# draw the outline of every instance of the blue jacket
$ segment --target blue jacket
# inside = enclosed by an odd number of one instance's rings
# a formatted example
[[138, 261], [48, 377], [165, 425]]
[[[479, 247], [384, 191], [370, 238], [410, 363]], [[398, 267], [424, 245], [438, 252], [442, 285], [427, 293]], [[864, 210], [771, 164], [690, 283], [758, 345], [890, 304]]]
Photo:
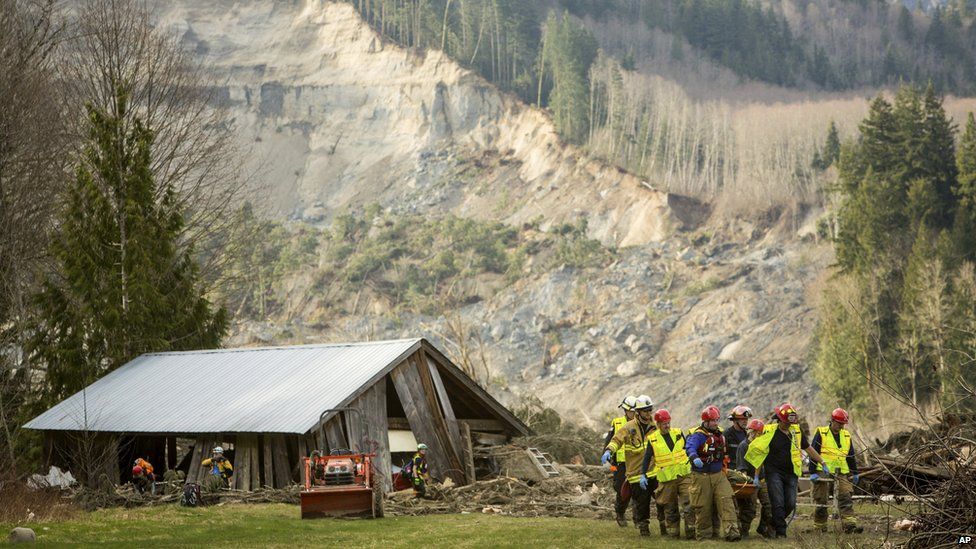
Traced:
[[699, 449], [703, 446], [707, 439], [706, 435], [698, 431], [687, 437], [685, 446], [686, 452], [691, 462], [691, 467], [692, 471], [702, 473], [711, 473], [723, 471], [723, 463], [720, 461], [709, 463], [704, 463], [704, 467], [700, 468], [694, 465], [694, 459], [700, 457], [698, 453]]

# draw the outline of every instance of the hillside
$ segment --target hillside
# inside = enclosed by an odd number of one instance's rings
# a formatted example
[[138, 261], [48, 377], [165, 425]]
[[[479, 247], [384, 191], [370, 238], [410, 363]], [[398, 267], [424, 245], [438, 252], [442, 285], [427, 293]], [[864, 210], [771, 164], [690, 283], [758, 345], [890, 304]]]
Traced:
[[[198, 4], [173, 3], [159, 16], [218, 69], [216, 75], [243, 138], [251, 143], [270, 202], [266, 212], [277, 226], [276, 283], [259, 287], [262, 315], [242, 301], [233, 343], [392, 337], [420, 332], [432, 337], [506, 398], [535, 394], [564, 414], [598, 424], [624, 392], [648, 392], [690, 423], [704, 401], [727, 407], [744, 398], [763, 406], [786, 397], [812, 406], [815, 389], [807, 376], [806, 351], [816, 318], [808, 290], [831, 260], [830, 246], [815, 243], [812, 227], [817, 212], [802, 210], [763, 221], [702, 224], [708, 212], [704, 205], [663, 192], [560, 141], [546, 115], [501, 92], [437, 52], [407, 51], [379, 38], [346, 3], [315, 2], [289, 7], [262, 2]], [[466, 219], [476, 222], [466, 232], [499, 220], [516, 230], [507, 237], [488, 230], [483, 238], [500, 238], [501, 264], [459, 259], [486, 257], [480, 248], [460, 248], [462, 240], [441, 235], [434, 219]], [[454, 250], [449, 267], [433, 269], [440, 248]], [[304, 253], [287, 255], [301, 239]], [[363, 224], [361, 231], [348, 229], [350, 222]]]

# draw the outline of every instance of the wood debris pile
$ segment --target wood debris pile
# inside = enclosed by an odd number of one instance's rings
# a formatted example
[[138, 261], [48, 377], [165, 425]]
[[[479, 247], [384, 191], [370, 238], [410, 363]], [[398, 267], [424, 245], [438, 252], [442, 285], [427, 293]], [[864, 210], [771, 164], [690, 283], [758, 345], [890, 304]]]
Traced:
[[[161, 490], [155, 495], [148, 493], [139, 493], [130, 483], [110, 490], [100, 489], [73, 489], [67, 498], [89, 511], [101, 508], [122, 507], [127, 508], [179, 503], [182, 489], [171, 489]], [[247, 491], [232, 489], [221, 489], [217, 491], [202, 491], [200, 505], [206, 506], [230, 503], [279, 503], [296, 504], [300, 503], [300, 486], [295, 485], [280, 489], [264, 488], [252, 491]], [[159, 485], [164, 483], [157, 483], [157, 489], [161, 488]]]
[[445, 486], [436, 484], [429, 486], [427, 499], [416, 499], [411, 489], [388, 495], [385, 505], [386, 515], [417, 515], [455, 513], [477, 513], [500, 514], [524, 517], [555, 516], [608, 519], [613, 517], [614, 493], [608, 472], [597, 466], [571, 466], [560, 466], [560, 476], [533, 482], [505, 476], [464, 486]]

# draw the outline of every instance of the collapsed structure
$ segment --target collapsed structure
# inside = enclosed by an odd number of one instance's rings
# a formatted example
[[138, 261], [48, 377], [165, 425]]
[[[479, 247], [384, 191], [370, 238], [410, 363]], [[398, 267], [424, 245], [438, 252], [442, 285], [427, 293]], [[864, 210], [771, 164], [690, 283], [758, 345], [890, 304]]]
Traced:
[[25, 428], [45, 431], [45, 464], [72, 469], [94, 455], [102, 456], [98, 466], [112, 481], [125, 482], [135, 456], [149, 458], [160, 475], [166, 470], [183, 470], [191, 483], [207, 475], [200, 463], [215, 445], [227, 446], [235, 468], [232, 487], [248, 491], [263, 486], [282, 487], [301, 481], [300, 459], [315, 449], [330, 451], [342, 449], [376, 454], [377, 471], [388, 491], [397, 453], [412, 453], [418, 440], [432, 447], [428, 457], [431, 474], [462, 484], [475, 481], [473, 440], [506, 441], [530, 433], [530, 429], [425, 339], [410, 339], [378, 342], [152, 353], [136, 358], [30, 421]]

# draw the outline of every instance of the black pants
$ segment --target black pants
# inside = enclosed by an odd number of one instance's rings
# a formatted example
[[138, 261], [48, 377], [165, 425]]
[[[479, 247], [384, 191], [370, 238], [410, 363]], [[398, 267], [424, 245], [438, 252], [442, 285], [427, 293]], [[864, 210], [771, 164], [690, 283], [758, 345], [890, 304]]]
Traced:
[[787, 531], [787, 520], [796, 508], [798, 476], [773, 469], [767, 469], [765, 473], [767, 486], [772, 510], [772, 525], [777, 536], [785, 536]]
[[416, 497], [420, 498], [424, 498], [426, 495], [426, 482], [421, 479], [415, 479], [414, 482], [413, 487]]
[[631, 497], [631, 502], [634, 524], [643, 532], [649, 530], [650, 508], [651, 501], [653, 498], [653, 489], [649, 485], [647, 490], [641, 488], [640, 483], [630, 483]]
[[621, 489], [626, 481], [626, 468], [624, 463], [617, 463], [617, 468], [613, 475], [613, 486], [616, 494], [615, 505], [615, 510], [618, 515], [623, 515], [625, 512], [630, 499], [624, 499], [624, 498], [621, 494]]

